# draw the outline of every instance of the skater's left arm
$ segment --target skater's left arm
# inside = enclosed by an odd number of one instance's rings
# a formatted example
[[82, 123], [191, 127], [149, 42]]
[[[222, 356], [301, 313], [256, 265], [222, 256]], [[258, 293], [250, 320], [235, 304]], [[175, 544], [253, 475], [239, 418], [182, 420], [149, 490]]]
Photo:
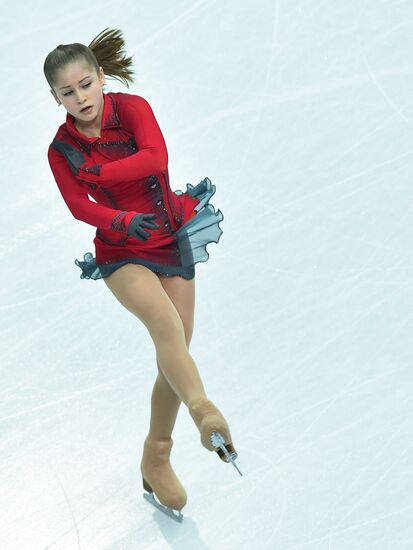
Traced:
[[93, 164], [86, 162], [79, 167], [77, 177], [84, 181], [99, 183], [113, 183], [142, 178], [158, 172], [166, 171], [168, 164], [168, 155], [165, 140], [150, 105], [143, 97], [131, 94], [121, 105], [121, 114], [122, 126], [133, 132], [139, 151], [122, 159], [109, 162], [105, 164]]

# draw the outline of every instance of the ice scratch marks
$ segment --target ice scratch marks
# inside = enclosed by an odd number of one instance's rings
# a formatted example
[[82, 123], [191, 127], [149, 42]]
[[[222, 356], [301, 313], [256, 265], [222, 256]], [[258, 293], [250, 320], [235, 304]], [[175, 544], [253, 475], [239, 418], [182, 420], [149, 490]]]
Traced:
[[21, 335], [20, 340], [12, 346], [7, 347], [5, 352], [0, 355], [3, 369], [7, 366], [4, 362], [7, 357], [14, 357], [15, 351], [18, 350], [24, 349], [24, 345], [28, 345], [32, 341], [43, 331], [45, 331], [50, 327], [57, 328], [58, 323], [61, 323], [65, 318], [75, 311], [85, 307], [85, 304], [89, 302], [95, 302], [97, 295], [105, 293], [105, 288], [100, 291], [95, 291], [91, 296], [80, 301], [75, 302], [74, 305], [68, 306], [65, 310], [60, 312], [58, 317], [53, 317], [36, 329], [33, 329]]
[[[366, 57], [365, 51], [361, 42], [360, 32], [356, 33], [359, 48], [359, 52], [368, 73], [369, 77], [392, 110], [397, 113], [400, 117], [410, 125], [413, 126], [413, 122], [407, 117], [404, 114], [400, 109], [391, 99], [384, 90], [372, 70]], [[360, 11], [358, 18], [359, 21], [365, 9], [365, 4]]]
[[[365, 74], [340, 79], [324, 81], [315, 84], [292, 89], [265, 96], [265, 98], [262, 92], [258, 103], [255, 96], [251, 99], [233, 106], [232, 105], [224, 109], [214, 111], [214, 113], [202, 119], [200, 118], [194, 123], [179, 131], [175, 131], [170, 133], [173, 138], [182, 136], [186, 134], [190, 134], [197, 130], [211, 126], [222, 120], [230, 118], [239, 118], [245, 115], [258, 112], [258, 117], [264, 108], [270, 108], [277, 105], [283, 105], [296, 102], [301, 102], [305, 99], [341, 90], [345, 93], [345, 89], [364, 84], [369, 84], [371, 80], [370, 76]], [[376, 76], [390, 77], [394, 74], [400, 74], [413, 73], [413, 66], [405, 67], [404, 66], [389, 70], [376, 71]], [[250, 147], [253, 134], [251, 132], [248, 147]], [[254, 132], [257, 125], [257, 117], [255, 121]], [[242, 158], [245, 165], [245, 157]]]
[[278, 513], [278, 517], [276, 522], [272, 521], [273, 528], [268, 538], [265, 542], [263, 549], [267, 549], [271, 550], [272, 546], [272, 541], [279, 530], [286, 510], [286, 487], [283, 478], [280, 474], [276, 474], [278, 469], [276, 461], [272, 458], [270, 454], [261, 453], [258, 449], [262, 439], [253, 435], [251, 436], [257, 440], [257, 445], [249, 449], [249, 451], [260, 457], [261, 460], [268, 463], [269, 467], [264, 474], [259, 480], [260, 485], [270, 476], [276, 475], [278, 483], [277, 486], [273, 481], [270, 485], [273, 487], [281, 488], [282, 493], [277, 493], [276, 498], [278, 503], [280, 503], [281, 508]]
[[[413, 505], [399, 510], [393, 511], [387, 514], [384, 514], [375, 518], [360, 522], [352, 525], [346, 528], [340, 529], [335, 531], [331, 531], [324, 535], [307, 540], [304, 542], [296, 544], [283, 548], [283, 550], [295, 550], [308, 547], [312, 549], [314, 548], [314, 544], [326, 541], [331, 541], [333, 537], [335, 537], [379, 522], [380, 521], [385, 520], [390, 517], [405, 513], [413, 509]], [[318, 546], [317, 548], [322, 548]]]
[[9, 310], [14, 308], [31, 304], [38, 302], [40, 302], [45, 299], [48, 299], [54, 296], [58, 296], [69, 293], [73, 293], [73, 288], [69, 288], [67, 289], [63, 289], [32, 297], [27, 299], [4, 305], [0, 305], [0, 311]]
[[159, 28], [157, 32], [154, 32], [144, 40], [138, 43], [138, 45], [134, 48], [128, 48], [128, 53], [132, 53], [141, 52], [145, 46], [151, 46], [159, 37], [168, 32], [174, 27], [183, 23], [187, 20], [193, 17], [194, 13], [205, 4], [207, 4], [209, 9], [211, 5], [211, 1], [204, 0], [200, 0], [190, 5], [188, 9], [184, 10], [184, 11], [171, 20], [168, 19], [168, 23], [162, 27]]
[[[339, 187], [358, 178], [363, 177], [370, 173], [381, 169], [386, 166], [394, 163], [398, 164], [401, 159], [406, 158], [410, 159], [412, 155], [413, 150], [408, 151], [381, 162], [379, 162], [373, 166], [366, 168], [337, 181], [335, 181], [323, 187], [315, 188], [307, 194], [302, 193], [300, 196], [290, 201], [285, 201], [278, 208], [276, 204], [272, 207], [271, 212], [277, 213], [284, 210], [288, 207], [300, 203], [332, 189], [336, 187]], [[365, 187], [376, 185], [376, 182], [373, 177], [373, 180], [369, 181]], [[350, 193], [358, 192], [359, 188], [354, 191]]]
[[[234, 181], [238, 181], [242, 172], [243, 172], [246, 161], [251, 150], [251, 146], [253, 142], [264, 105], [264, 101], [263, 100], [268, 88], [273, 62], [278, 33], [279, 17], [279, 2], [276, 0], [274, 3], [274, 8], [272, 29], [271, 46], [268, 59], [264, 83], [260, 89], [258, 100], [258, 107], [255, 111], [255, 116], [252, 129], [248, 133], [248, 140], [244, 146], [244, 150], [239, 162], [237, 171], [234, 177]], [[254, 104], [257, 101], [254, 97]]]
[[[70, 28], [74, 23], [76, 25], [85, 20], [85, 16], [90, 15], [95, 15], [95, 6], [88, 4], [85, 8], [81, 9], [80, 5], [77, 10], [69, 11], [63, 4], [61, 15], [57, 13], [59, 6], [53, 5], [54, 13], [51, 17], [47, 7], [35, 10], [24, 10], [22, 15], [20, 12], [10, 13], [13, 17], [13, 24], [8, 27], [9, 32], [3, 32], [0, 41], [0, 45], [3, 50], [10, 44], [13, 48], [22, 44], [34, 35], [39, 34], [39, 42], [46, 34], [50, 42], [49, 36], [56, 37], [51, 40], [59, 40], [62, 28]], [[101, 2], [98, 8], [104, 10], [113, 6], [112, 0], [106, 3]], [[37, 57], [33, 62], [37, 68], [43, 60], [43, 56], [40, 61]], [[22, 16], [23, 14], [28, 16], [25, 20]], [[15, 25], [15, 21], [19, 21], [19, 25]], [[19, 3], [13, 3], [16, 7]], [[35, 18], [38, 18], [39, 24]], [[52, 45], [50, 49], [56, 46]], [[28, 68], [25, 68], [26, 73]]]
[[[77, 544], [79, 549], [81, 549], [80, 538], [78, 527], [72, 505], [63, 485], [56, 471], [51, 464], [49, 464], [51, 469], [53, 472], [60, 488], [63, 494], [69, 510], [73, 523], [73, 528], [75, 530], [77, 538]], [[45, 550], [52, 547], [56, 541], [46, 545]], [[70, 532], [72, 529], [71, 529], [67, 532]]]
[[[322, 407], [325, 412], [329, 409], [331, 404], [348, 395], [352, 395], [356, 390], [360, 390], [364, 386], [370, 386], [374, 383], [380, 382], [385, 383], [385, 379], [394, 375], [394, 371], [390, 372], [386, 371], [378, 374], [373, 377], [363, 380], [359, 383], [349, 382], [346, 387], [335, 394], [335, 396], [329, 396], [310, 405], [296, 410], [290, 414], [279, 418], [275, 421], [265, 423], [265, 427], [260, 430], [256, 429], [257, 437], [262, 438], [268, 437], [267, 431], [274, 432], [275, 429], [278, 429], [295, 418], [305, 415], [308, 416], [315, 409]], [[344, 428], [340, 428], [328, 434], [331, 436], [337, 434], [344, 430], [346, 430], [352, 425], [348, 424]], [[290, 453], [286, 456], [290, 457]], [[321, 417], [319, 414], [317, 418]]]
[[[352, 379], [346, 386], [344, 390], [338, 393], [330, 399], [327, 399], [327, 404], [310, 422], [307, 426], [292, 443], [292, 447], [298, 448], [297, 445], [317, 422], [323, 416], [330, 410], [337, 401], [342, 394], [347, 394], [350, 388], [354, 385], [354, 381]], [[275, 464], [278, 465], [286, 459], [298, 451], [296, 449], [292, 451], [289, 450], [278, 458]]]
[[[335, 530], [340, 527], [345, 519], [352, 514], [352, 512], [358, 508], [366, 499], [370, 494], [387, 476], [397, 463], [413, 446], [413, 442], [408, 442], [410, 443], [406, 446], [383, 472], [381, 476], [376, 479], [360, 497], [351, 507], [345, 515], [338, 521], [334, 527]], [[389, 447], [395, 438], [395, 437], [399, 435], [401, 428], [398, 429], [388, 441], [366, 466], [365, 469], [375, 461], [377, 457], [383, 454], [383, 451]], [[403, 426], [410, 423], [411, 420], [408, 416], [401, 425]]]
[[130, 372], [126, 375], [111, 379], [86, 389], [78, 390], [75, 391], [58, 399], [51, 400], [38, 406], [5, 416], [0, 417], [0, 423], [9, 420], [32, 413], [36, 413], [41, 410], [75, 399], [83, 395], [99, 391], [102, 389], [113, 389], [114, 383], [128, 379], [134, 376], [141, 376], [141, 371], [137, 370]]
[[0, 245], [0, 257], [7, 255], [14, 251], [15, 249], [24, 244], [29, 240], [34, 237], [38, 237], [45, 234], [49, 235], [55, 226], [60, 225], [62, 222], [58, 220], [49, 219], [44, 222], [35, 222], [28, 228], [18, 232], [12, 240], [8, 240], [7, 244]]

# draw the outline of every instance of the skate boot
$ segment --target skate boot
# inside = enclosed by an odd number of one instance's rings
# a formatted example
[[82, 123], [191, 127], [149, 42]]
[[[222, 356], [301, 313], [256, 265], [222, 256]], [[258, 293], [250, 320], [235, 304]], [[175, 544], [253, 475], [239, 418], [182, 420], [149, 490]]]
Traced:
[[219, 457], [225, 462], [231, 462], [241, 476], [242, 474], [235, 463], [235, 459], [239, 456], [232, 445], [232, 440], [227, 422], [221, 413], [213, 403], [206, 398], [202, 397], [191, 401], [188, 405], [189, 412], [200, 432], [202, 445], [210, 451], [216, 451]]
[[[172, 438], [165, 440], [152, 440], [147, 437], [144, 443], [144, 450], [141, 464], [141, 468], [143, 487], [145, 489], [144, 498], [160, 510], [177, 521], [182, 522], [183, 516], [180, 510], [184, 507], [187, 501], [187, 495], [184, 488], [175, 474], [170, 464], [169, 459], [173, 442]], [[154, 493], [158, 499], [156, 501]]]

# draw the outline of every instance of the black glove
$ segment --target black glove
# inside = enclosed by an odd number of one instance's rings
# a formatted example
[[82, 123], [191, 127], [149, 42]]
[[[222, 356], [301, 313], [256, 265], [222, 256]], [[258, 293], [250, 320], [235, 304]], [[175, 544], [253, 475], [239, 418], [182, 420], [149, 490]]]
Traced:
[[136, 238], [145, 241], [152, 235], [142, 228], [156, 229], [161, 227], [152, 221], [156, 216], [156, 214], [137, 213], [131, 220], [128, 226], [127, 230], [127, 234]]

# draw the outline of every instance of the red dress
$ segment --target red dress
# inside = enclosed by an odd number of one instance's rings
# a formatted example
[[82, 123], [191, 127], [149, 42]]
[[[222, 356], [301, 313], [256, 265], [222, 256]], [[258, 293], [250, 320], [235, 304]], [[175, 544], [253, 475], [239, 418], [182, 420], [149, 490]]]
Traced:
[[[149, 103], [142, 97], [134, 94], [109, 92], [103, 93], [104, 101], [100, 137], [88, 137], [78, 131], [74, 124], [74, 116], [67, 113], [66, 122], [60, 126], [48, 150], [48, 160], [58, 187], [69, 209], [74, 217], [97, 228], [94, 240], [96, 258], [90, 252], [85, 254], [82, 261], [76, 259], [74, 263], [82, 269], [81, 278], [94, 279], [104, 278], [126, 263], [142, 264], [159, 274], [168, 276], [177, 275], [191, 280], [195, 274], [194, 265], [198, 262], [207, 260], [209, 256], [205, 246], [210, 242], [218, 242], [222, 232], [218, 222], [223, 221], [223, 214], [208, 202], [216, 188], [207, 177], [195, 186], [188, 184], [185, 193], [180, 190], [172, 191], [169, 184], [167, 148], [162, 134]], [[146, 241], [127, 235], [128, 224], [136, 213], [156, 213], [155, 223], [159, 225], [159, 229], [144, 229], [152, 234]]]

